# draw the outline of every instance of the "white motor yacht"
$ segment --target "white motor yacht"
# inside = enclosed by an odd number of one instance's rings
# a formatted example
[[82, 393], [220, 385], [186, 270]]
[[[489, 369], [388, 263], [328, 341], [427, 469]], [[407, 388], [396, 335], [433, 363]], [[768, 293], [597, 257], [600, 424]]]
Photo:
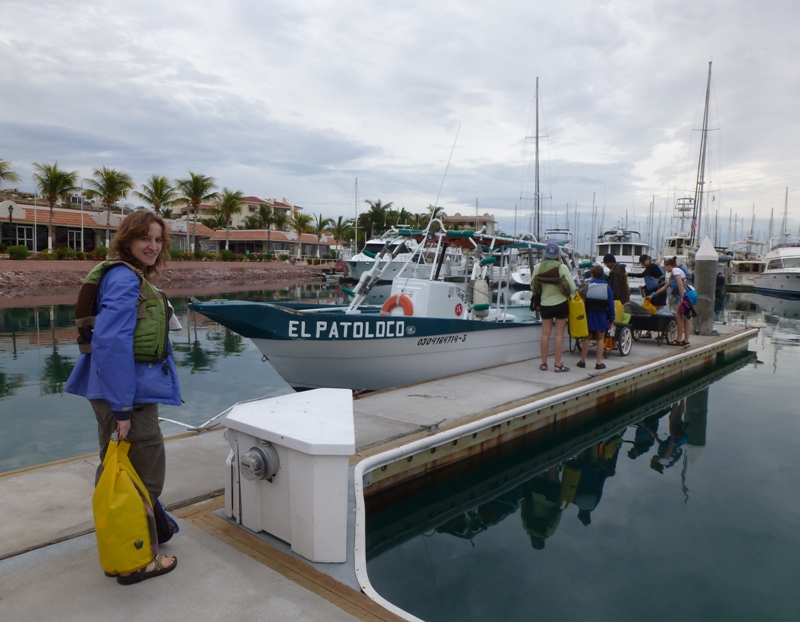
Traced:
[[788, 236], [782, 236], [765, 256], [766, 265], [762, 273], [754, 279], [755, 292], [774, 296], [790, 298], [800, 298], [800, 240]]

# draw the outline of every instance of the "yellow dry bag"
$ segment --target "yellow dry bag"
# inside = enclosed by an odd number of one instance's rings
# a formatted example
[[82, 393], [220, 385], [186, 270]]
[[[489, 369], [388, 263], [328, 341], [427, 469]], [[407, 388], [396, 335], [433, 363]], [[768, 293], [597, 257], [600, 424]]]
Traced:
[[566, 504], [573, 503], [581, 474], [580, 468], [571, 462], [564, 465], [562, 472], [561, 488], [560, 490], [559, 499]]
[[[618, 300], [614, 300], [615, 312], [615, 323], [627, 323], [624, 318], [625, 312], [624, 306], [622, 302]], [[629, 322], [630, 317], [628, 317]]]
[[645, 298], [644, 297], [642, 306], [651, 314], [654, 314], [657, 310], [656, 306], [647, 298]]
[[584, 301], [577, 292], [568, 298], [569, 314], [569, 333], [571, 338], [581, 338], [588, 337], [588, 325]]
[[157, 551], [157, 540], [154, 514], [149, 495], [127, 456], [131, 443], [110, 441], [103, 463], [104, 470], [97, 484], [92, 498], [96, 536], [101, 567], [108, 574], [125, 574], [141, 569], [153, 560]]

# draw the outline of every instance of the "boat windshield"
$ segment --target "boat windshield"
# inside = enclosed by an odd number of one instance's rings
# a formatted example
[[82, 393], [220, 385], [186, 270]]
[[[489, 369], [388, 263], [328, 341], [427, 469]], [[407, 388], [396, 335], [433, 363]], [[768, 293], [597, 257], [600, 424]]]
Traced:
[[[374, 254], [378, 254], [384, 247], [384, 243], [378, 242], [368, 242], [363, 250], [368, 251]], [[404, 240], [400, 240], [399, 243], [401, 247], [400, 253], [407, 253], [411, 252]], [[392, 246], [396, 246], [398, 245], [393, 243]]]

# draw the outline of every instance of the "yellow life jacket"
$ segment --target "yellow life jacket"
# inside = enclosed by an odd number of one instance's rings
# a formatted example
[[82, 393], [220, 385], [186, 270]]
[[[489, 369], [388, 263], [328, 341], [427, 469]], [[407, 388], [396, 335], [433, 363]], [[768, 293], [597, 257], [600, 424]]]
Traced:
[[134, 360], [152, 362], [165, 360], [168, 353], [168, 333], [169, 329], [168, 306], [166, 295], [150, 283], [145, 277], [143, 272], [131, 264], [118, 260], [107, 260], [97, 265], [90, 271], [80, 289], [76, 306], [76, 323], [79, 333], [78, 341], [80, 353], [92, 353], [91, 343], [97, 310], [96, 299], [98, 288], [103, 277], [108, 270], [116, 266], [125, 266], [133, 271], [140, 280], [140, 292], [137, 305], [137, 322], [134, 332]]

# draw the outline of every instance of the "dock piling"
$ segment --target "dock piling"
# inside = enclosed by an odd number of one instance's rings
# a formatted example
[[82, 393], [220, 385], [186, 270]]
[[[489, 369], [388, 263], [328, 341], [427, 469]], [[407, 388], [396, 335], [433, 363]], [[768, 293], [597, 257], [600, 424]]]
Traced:
[[695, 256], [695, 267], [694, 286], [697, 292], [698, 298], [697, 302], [694, 306], [697, 313], [695, 328], [699, 329], [699, 335], [704, 336], [711, 336], [713, 328], [715, 295], [718, 254], [710, 239], [706, 236]]

